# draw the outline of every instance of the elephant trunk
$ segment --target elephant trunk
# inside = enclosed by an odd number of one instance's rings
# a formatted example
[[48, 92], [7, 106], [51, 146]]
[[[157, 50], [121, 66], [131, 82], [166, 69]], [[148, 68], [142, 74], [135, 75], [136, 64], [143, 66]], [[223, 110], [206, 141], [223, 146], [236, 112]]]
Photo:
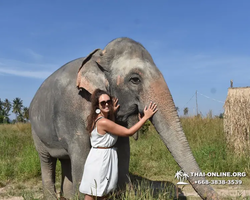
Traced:
[[182, 129], [178, 115], [171, 95], [167, 85], [164, 79], [161, 74], [160, 78], [158, 77], [148, 89], [148, 92], [145, 94], [150, 94], [150, 96], [145, 96], [144, 98], [145, 102], [151, 100], [158, 104], [158, 111], [152, 118], [152, 123], [157, 131], [161, 137], [163, 141], [176, 161], [183, 171], [189, 175], [188, 179], [190, 183], [198, 194], [204, 199], [219, 199], [217, 194], [210, 185], [200, 185], [196, 182], [199, 180], [205, 180], [205, 177], [200, 177], [190, 176], [190, 172], [194, 172], [198, 173], [201, 172], [199, 167], [192, 153], [185, 135]]

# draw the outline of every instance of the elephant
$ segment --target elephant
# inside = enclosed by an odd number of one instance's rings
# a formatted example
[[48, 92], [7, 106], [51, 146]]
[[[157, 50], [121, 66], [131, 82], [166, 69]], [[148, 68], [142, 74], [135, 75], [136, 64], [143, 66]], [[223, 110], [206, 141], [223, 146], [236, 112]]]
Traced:
[[[171, 93], [163, 76], [155, 64], [149, 52], [138, 42], [126, 37], [115, 39], [108, 43], [104, 49], [96, 49], [87, 56], [73, 60], [64, 65], [47, 78], [42, 84], [36, 93], [30, 105], [30, 118], [33, 140], [40, 159], [44, 196], [47, 199], [56, 199], [55, 184], [55, 173], [56, 161], [60, 159], [62, 172], [61, 191], [64, 197], [69, 198], [78, 192], [78, 188], [82, 175], [85, 161], [91, 147], [89, 137], [89, 135], [86, 130], [86, 120], [91, 108], [90, 97], [94, 90], [98, 88], [106, 91], [119, 100], [120, 107], [116, 114], [116, 122], [122, 126], [129, 127], [137, 122], [139, 113], [143, 114], [144, 107], [151, 101], [155, 102], [158, 106], [158, 111], [150, 120], [166, 146], [182, 170], [186, 173], [201, 171], [192, 153], [187, 140], [181, 126], [180, 121]], [[130, 149], [129, 138], [125, 137], [119, 137], [116, 144], [118, 156], [118, 187], [123, 189], [125, 184], [129, 182], [129, 169]], [[218, 195], [210, 185], [198, 185], [196, 181], [206, 179], [203, 177], [190, 177], [188, 179], [190, 183], [199, 195], [204, 199], [219, 199]]]

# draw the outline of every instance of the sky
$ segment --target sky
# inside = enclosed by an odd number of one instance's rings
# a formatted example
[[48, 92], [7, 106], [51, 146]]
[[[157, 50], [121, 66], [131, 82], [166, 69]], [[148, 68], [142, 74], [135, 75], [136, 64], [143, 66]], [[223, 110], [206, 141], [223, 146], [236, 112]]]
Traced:
[[0, 0], [0, 100], [8, 99], [12, 101], [17, 97], [22, 98], [24, 106], [28, 107], [37, 90], [45, 79], [64, 64], [79, 57], [84, 57], [97, 48], [103, 49], [111, 40], [121, 37], [128, 37], [142, 44], [150, 53], [156, 65], [162, 73], [169, 87], [175, 103], [179, 110], [179, 114], [183, 116], [183, 109], [188, 106], [190, 115], [196, 114], [196, 90], [197, 94], [198, 112], [205, 116], [211, 109], [214, 115], [218, 115], [224, 111], [223, 107], [232, 78], [235, 87], [241, 87], [250, 86], [250, 17], [249, 13], [250, 7], [250, 1], [214, 0], [205, 1], [199, 0], [167, 0], [161, 1], [133, 0], [107, 0], [103, 1], [79, 0], [36, 0]]

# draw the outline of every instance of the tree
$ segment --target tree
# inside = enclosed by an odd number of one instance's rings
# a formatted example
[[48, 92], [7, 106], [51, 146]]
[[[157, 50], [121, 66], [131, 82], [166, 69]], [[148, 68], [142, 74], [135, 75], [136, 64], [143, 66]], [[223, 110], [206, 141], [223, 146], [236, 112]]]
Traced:
[[0, 100], [0, 111], [2, 111], [3, 107], [3, 102], [1, 101], [1, 97]]
[[24, 118], [23, 114], [21, 113], [19, 114], [18, 114], [17, 118], [17, 122], [24, 122], [25, 121]]
[[3, 110], [3, 103], [0, 98], [0, 123], [3, 123], [4, 117], [4, 116], [3, 113], [4, 115]]
[[25, 121], [27, 122], [29, 119], [29, 108], [25, 107], [23, 109], [23, 114], [22, 114]]
[[23, 106], [23, 103], [21, 99], [19, 98], [15, 98], [13, 101], [13, 108], [12, 112], [16, 114], [16, 121], [18, 122], [19, 120], [23, 121], [22, 116], [21, 110]]
[[11, 102], [7, 99], [6, 98], [3, 104], [6, 111], [8, 114], [10, 111], [12, 106]]
[[11, 109], [12, 106], [9, 100], [8, 99], [4, 99], [6, 100], [3, 102], [3, 112], [4, 122], [6, 123], [10, 123], [9, 116], [10, 114], [9, 113]]
[[224, 118], [224, 113], [220, 113], [219, 118], [222, 119]]
[[185, 116], [188, 115], [188, 110], [189, 112], [188, 107], [185, 107], [183, 111]]
[[179, 107], [175, 106], [177, 107], [175, 107], [177, 112], [179, 112]]

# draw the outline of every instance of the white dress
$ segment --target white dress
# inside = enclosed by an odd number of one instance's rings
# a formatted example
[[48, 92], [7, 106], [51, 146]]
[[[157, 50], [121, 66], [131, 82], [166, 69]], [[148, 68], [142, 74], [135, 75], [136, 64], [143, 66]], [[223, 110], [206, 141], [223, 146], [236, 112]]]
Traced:
[[118, 136], [107, 133], [102, 135], [97, 132], [97, 125], [92, 132], [90, 139], [92, 147], [85, 163], [83, 175], [82, 180], [80, 184], [79, 190], [80, 192], [88, 195], [101, 197], [115, 190], [117, 185], [118, 175], [118, 160], [116, 148], [100, 149], [95, 147], [111, 147], [116, 143]]

